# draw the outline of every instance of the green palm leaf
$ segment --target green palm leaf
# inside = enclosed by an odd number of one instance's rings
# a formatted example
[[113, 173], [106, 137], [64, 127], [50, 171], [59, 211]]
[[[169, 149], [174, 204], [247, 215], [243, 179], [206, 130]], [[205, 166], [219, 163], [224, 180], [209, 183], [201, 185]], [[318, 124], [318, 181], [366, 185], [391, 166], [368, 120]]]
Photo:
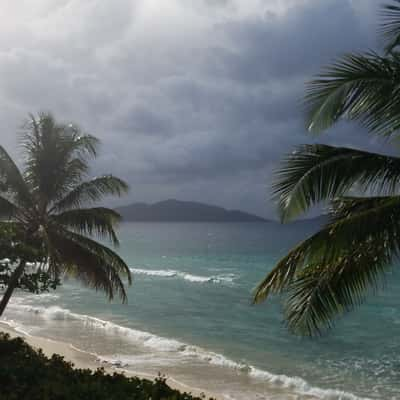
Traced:
[[117, 236], [114, 230], [115, 226], [120, 222], [121, 216], [115, 211], [107, 208], [99, 207], [94, 208], [84, 209], [75, 209], [66, 211], [53, 217], [54, 221], [81, 234], [90, 236], [95, 235], [101, 238], [110, 239], [115, 246], [119, 244]]
[[82, 178], [88, 171], [88, 158], [96, 155], [98, 140], [91, 136], [82, 133], [79, 128], [73, 125], [69, 126], [57, 123], [51, 114], [40, 114], [37, 121], [33, 116], [27, 125], [27, 129], [21, 137], [21, 142], [26, 154], [26, 172], [27, 178], [34, 190], [40, 194], [41, 199], [46, 200], [46, 205], [68, 191], [75, 185], [80, 182]]
[[386, 52], [391, 52], [396, 47], [400, 44], [400, 0], [394, 0], [392, 4], [388, 4], [383, 7], [381, 13], [382, 22], [381, 23], [381, 33], [384, 40], [386, 44], [385, 48]]
[[18, 207], [9, 200], [6, 198], [2, 196], [0, 196], [0, 219], [9, 219], [14, 218], [18, 211]]
[[63, 230], [51, 231], [49, 238], [53, 246], [57, 251], [56, 259], [53, 262], [57, 269], [53, 273], [57, 274], [65, 273], [78, 279], [86, 285], [95, 289], [104, 291], [111, 301], [117, 293], [122, 301], [126, 303], [127, 297], [121, 275], [125, 275], [128, 279], [128, 283], [131, 284], [131, 276], [129, 268], [121, 258], [114, 252], [110, 249], [84, 236]]
[[[285, 315], [289, 328], [296, 333], [312, 335], [331, 325], [336, 317], [352, 309], [363, 301], [370, 287], [375, 290], [391, 263], [399, 257], [400, 239], [400, 199], [398, 187], [400, 167], [399, 158], [344, 148], [320, 145], [302, 146], [285, 159], [278, 173], [273, 193], [278, 200], [282, 220], [286, 221], [297, 216], [319, 202], [331, 201], [332, 206], [330, 222], [318, 232], [300, 243], [282, 258], [256, 289], [254, 302], [261, 302], [271, 294], [282, 293], [286, 296]], [[308, 111], [307, 127], [310, 131], [319, 132], [329, 128], [341, 118], [359, 121], [371, 131], [393, 139], [400, 129], [400, 53], [397, 48], [400, 44], [400, 0], [394, 0], [383, 7], [381, 32], [386, 45], [384, 57], [375, 52], [346, 55], [328, 67], [315, 79], [308, 83], [305, 101]], [[350, 191], [357, 193], [365, 192], [380, 197], [343, 197]]]
[[391, 193], [397, 188], [400, 181], [400, 158], [382, 155], [349, 148], [336, 147], [317, 144], [319, 145], [304, 145], [299, 147], [291, 154], [286, 157], [276, 175], [276, 181], [273, 187], [274, 195], [278, 200], [282, 220], [287, 221], [305, 212], [312, 206], [319, 202], [334, 198], [345, 193], [350, 189], [356, 186], [358, 190], [375, 190]]
[[391, 135], [400, 128], [399, 110], [400, 102], [400, 87], [397, 82], [400, 75], [400, 60], [398, 55], [394, 54], [382, 57], [375, 53], [367, 53], [365, 54], [348, 54], [327, 68], [314, 80], [308, 83], [307, 88], [306, 102], [308, 111], [308, 117], [307, 124], [310, 131], [319, 132], [330, 127], [342, 117], [360, 121], [369, 129], [380, 134]]
[[384, 281], [384, 275], [388, 270], [393, 257], [384, 246], [372, 245], [368, 242], [363, 245], [359, 244], [359, 247], [352, 252], [346, 253], [334, 261], [327, 264], [310, 264], [299, 273], [287, 289], [287, 299], [285, 305], [285, 315], [288, 327], [293, 333], [307, 336], [320, 335], [324, 329], [331, 328], [335, 319], [359, 306], [365, 299], [367, 294], [377, 290], [380, 282]]
[[288, 297], [286, 305], [286, 315], [290, 329], [298, 333], [311, 334], [318, 333], [323, 325], [329, 325], [334, 316], [349, 310], [361, 302], [368, 287], [375, 286], [394, 258], [398, 257], [400, 248], [400, 197], [393, 196], [366, 198], [344, 198], [333, 202], [332, 219], [329, 224], [291, 250], [268, 275], [255, 291], [254, 302], [261, 302], [272, 293], [286, 293]]
[[96, 202], [107, 196], [120, 196], [128, 191], [128, 185], [122, 180], [111, 175], [106, 175], [108, 176], [97, 177], [78, 185], [74, 188], [64, 197], [61, 200], [57, 201], [53, 207], [54, 210], [61, 211], [73, 208], [80, 207], [85, 204]]
[[25, 181], [21, 173], [16, 165], [10, 156], [4, 148], [0, 145], [0, 181], [2, 185], [2, 191], [14, 197], [15, 197], [16, 201], [23, 203], [26, 205], [30, 205], [32, 201], [30, 193]]

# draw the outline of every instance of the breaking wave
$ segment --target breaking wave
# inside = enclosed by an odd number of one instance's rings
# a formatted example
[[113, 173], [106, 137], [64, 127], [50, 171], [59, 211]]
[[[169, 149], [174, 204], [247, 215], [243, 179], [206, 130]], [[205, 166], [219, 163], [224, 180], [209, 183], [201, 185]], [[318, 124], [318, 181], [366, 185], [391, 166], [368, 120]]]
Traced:
[[231, 274], [225, 274], [210, 276], [200, 276], [174, 270], [152, 270], [137, 268], [130, 268], [131, 272], [133, 273], [164, 278], [179, 278], [194, 283], [212, 283], [217, 284], [221, 283], [232, 284], [237, 275]]

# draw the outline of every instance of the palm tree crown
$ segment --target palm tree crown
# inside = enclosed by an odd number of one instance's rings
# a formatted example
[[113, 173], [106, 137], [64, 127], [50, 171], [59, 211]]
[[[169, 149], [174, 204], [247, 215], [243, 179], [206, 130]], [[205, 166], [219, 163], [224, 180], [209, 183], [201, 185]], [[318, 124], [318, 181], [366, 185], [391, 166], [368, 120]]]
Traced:
[[[130, 285], [131, 277], [129, 269], [123, 260], [112, 250], [96, 241], [94, 237], [109, 239], [113, 245], [118, 245], [118, 239], [114, 229], [120, 218], [119, 214], [110, 209], [97, 206], [89, 207], [106, 195], [119, 196], [128, 190], [127, 183], [111, 175], [102, 176], [87, 180], [89, 168], [88, 161], [97, 155], [98, 140], [94, 137], [84, 133], [76, 126], [57, 123], [50, 113], [42, 113], [37, 118], [31, 116], [20, 139], [24, 157], [24, 170], [20, 170], [4, 148], [0, 145], [0, 224], [12, 226], [17, 232], [21, 242], [42, 254], [42, 267], [55, 278], [68, 274], [74, 276], [88, 286], [104, 291], [111, 300], [116, 293], [125, 302], [126, 293], [122, 279], [122, 274], [126, 276]], [[20, 258], [18, 267], [14, 270], [0, 304], [1, 316], [18, 281], [24, 272], [27, 260]]]
[[[382, 278], [400, 253], [400, 158], [353, 149], [318, 144], [301, 146], [286, 158], [277, 174], [274, 193], [278, 201], [282, 220], [287, 221], [300, 215], [316, 204], [327, 201], [331, 202], [329, 222], [318, 232], [297, 245], [282, 259], [260, 284], [256, 291], [254, 301], [261, 302], [272, 293], [283, 293], [286, 299], [284, 310], [289, 329], [296, 333], [307, 335], [320, 334], [323, 328], [330, 327], [337, 316], [351, 310], [362, 302], [370, 288], [377, 289]], [[400, 129], [400, 7], [400, 0], [395, 0], [382, 8], [382, 20], [381, 32], [386, 44], [383, 55], [374, 52], [347, 55], [324, 70], [322, 74], [308, 84], [306, 103], [308, 107], [308, 129], [317, 133], [328, 128], [341, 118], [360, 121], [371, 132], [389, 139], [397, 136]], [[349, 196], [350, 189], [357, 193], [369, 192], [370, 196]]]

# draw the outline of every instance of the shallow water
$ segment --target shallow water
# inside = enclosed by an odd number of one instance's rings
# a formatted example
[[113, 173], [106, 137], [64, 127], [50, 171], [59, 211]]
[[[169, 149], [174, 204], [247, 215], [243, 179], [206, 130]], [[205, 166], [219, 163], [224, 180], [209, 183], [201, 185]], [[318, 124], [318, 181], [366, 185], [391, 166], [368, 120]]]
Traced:
[[340, 320], [335, 329], [322, 339], [312, 340], [298, 338], [288, 334], [283, 324], [278, 298], [260, 306], [251, 306], [251, 291], [281, 255], [297, 241], [312, 231], [314, 227], [282, 226], [259, 223], [235, 224], [174, 224], [124, 224], [121, 228], [121, 253], [130, 266], [134, 275], [134, 284], [129, 290], [129, 304], [108, 303], [104, 297], [69, 281], [54, 293], [37, 296], [18, 293], [4, 316], [32, 334], [67, 340], [79, 348], [98, 354], [100, 358], [132, 370], [171, 375], [190, 385], [214, 391], [234, 399], [400, 399], [400, 274], [393, 269], [385, 288], [356, 312]]

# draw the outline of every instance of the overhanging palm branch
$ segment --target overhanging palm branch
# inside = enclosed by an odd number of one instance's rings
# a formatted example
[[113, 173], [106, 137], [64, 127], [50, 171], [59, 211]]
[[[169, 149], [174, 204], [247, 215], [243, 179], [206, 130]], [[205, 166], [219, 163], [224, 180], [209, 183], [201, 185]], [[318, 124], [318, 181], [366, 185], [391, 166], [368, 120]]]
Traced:
[[400, 44], [400, 0], [394, 0], [392, 4], [388, 4], [383, 7], [381, 13], [382, 22], [381, 29], [381, 33], [386, 45], [385, 48], [386, 52], [388, 53], [392, 51]]
[[274, 293], [285, 293], [288, 299], [285, 312], [289, 327], [296, 333], [311, 334], [318, 333], [325, 325], [329, 326], [334, 317], [351, 309], [362, 301], [369, 286], [376, 286], [393, 259], [399, 255], [400, 237], [400, 198], [396, 196], [365, 198], [343, 198], [334, 202], [330, 223], [318, 232], [298, 245], [283, 258], [258, 287], [253, 301], [261, 302]]
[[20, 171], [12, 159], [4, 148], [0, 145], [0, 180], [2, 189], [2, 193], [6, 195], [11, 196], [16, 199], [16, 202], [22, 203], [27, 206], [32, 204], [32, 200], [31, 195], [24, 179]]
[[0, 219], [10, 219], [16, 215], [18, 210], [17, 206], [14, 204], [9, 200], [4, 197], [0, 196]]
[[281, 218], [284, 222], [296, 217], [305, 212], [312, 206], [322, 201], [331, 199], [344, 194], [350, 189], [355, 187], [359, 190], [366, 190], [393, 193], [398, 187], [400, 180], [400, 158], [353, 149], [318, 144], [300, 146], [292, 153], [286, 157], [276, 175], [276, 181], [273, 186], [274, 196], [278, 199]]
[[114, 229], [116, 225], [120, 222], [121, 218], [119, 214], [113, 210], [101, 207], [94, 207], [96, 208], [81, 209], [83, 208], [65, 211], [54, 216], [53, 218], [55, 222], [84, 235], [95, 236], [102, 238], [109, 239], [115, 245], [119, 244], [117, 236]]
[[335, 318], [354, 309], [364, 301], [368, 293], [375, 292], [383, 281], [393, 257], [384, 246], [365, 243], [357, 248], [326, 264], [308, 264], [296, 277], [287, 289], [287, 299], [284, 307], [286, 320], [289, 330], [296, 334], [310, 336], [322, 333], [324, 329], [332, 328]]
[[307, 124], [309, 131], [320, 132], [330, 127], [342, 117], [360, 121], [370, 130], [379, 134], [389, 136], [398, 130], [400, 126], [399, 110], [400, 102], [400, 88], [398, 84], [400, 73], [400, 56], [396, 53], [392, 53], [384, 57], [372, 53], [346, 55], [331, 66], [325, 68], [322, 74], [307, 85], [306, 101], [308, 113], [308, 120]]
[[81, 207], [84, 204], [96, 202], [106, 196], [120, 196], [128, 191], [128, 185], [120, 179], [111, 175], [105, 175], [107, 176], [97, 177], [81, 183], [75, 187], [61, 199], [53, 204], [53, 209], [59, 211], [67, 210], [71, 208]]
[[124, 303], [127, 299], [125, 288], [120, 275], [126, 276], [130, 285], [131, 279], [130, 270], [120, 256], [110, 249], [93, 240], [82, 235], [64, 230], [58, 231], [52, 229], [49, 235], [49, 239], [52, 245], [52, 248], [57, 249], [56, 262], [55, 261], [56, 270], [52, 272], [57, 275], [64, 273], [68, 275], [76, 277], [86, 285], [95, 289], [104, 291], [111, 301], [114, 297], [116, 292]]
[[[299, 244], [283, 257], [257, 288], [253, 301], [261, 302], [271, 294], [282, 293], [286, 296], [285, 313], [289, 328], [296, 333], [312, 335], [331, 325], [335, 317], [350, 310], [362, 302], [369, 288], [375, 289], [389, 267], [399, 257], [400, 233], [399, 158], [351, 149], [320, 145], [302, 146], [285, 160], [277, 175], [274, 191], [279, 203], [282, 220], [286, 221], [297, 216], [319, 202], [331, 201], [330, 222], [319, 231]], [[386, 44], [384, 56], [373, 52], [346, 55], [328, 68], [307, 85], [306, 102], [308, 110], [307, 126], [310, 131], [319, 132], [328, 128], [341, 118], [360, 121], [371, 131], [387, 137], [395, 138], [400, 128], [400, 55], [398, 48], [400, 41], [400, 0], [394, 0], [382, 9], [382, 24], [381, 31]], [[350, 191], [357, 193], [365, 192], [376, 197], [346, 197]]]

